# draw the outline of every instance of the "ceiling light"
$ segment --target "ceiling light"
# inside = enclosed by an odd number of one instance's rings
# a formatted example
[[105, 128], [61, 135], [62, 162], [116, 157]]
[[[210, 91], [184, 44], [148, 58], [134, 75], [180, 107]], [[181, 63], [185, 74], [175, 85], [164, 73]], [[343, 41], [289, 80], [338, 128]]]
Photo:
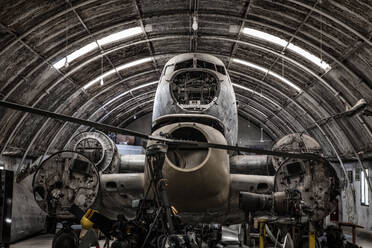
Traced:
[[87, 89], [94, 84], [108, 76], [117, 72], [118, 71], [135, 66], [141, 64], [151, 61], [152, 59], [151, 57], [147, 57], [142, 59], [136, 60], [132, 62], [118, 66], [116, 69], [112, 69], [109, 71], [96, 78], [88, 83], [82, 88]]
[[278, 45], [283, 47], [287, 45], [288, 43], [287, 41], [278, 37], [261, 31], [250, 28], [244, 28], [243, 31], [244, 34], [251, 36], [268, 41], [269, 42], [274, 43]]
[[327, 71], [331, 69], [330, 65], [315, 55], [305, 50], [300, 47], [293, 44], [294, 43], [289, 43], [285, 40], [276, 36], [251, 28], [244, 28], [242, 32], [246, 35], [250, 36], [270, 42], [278, 45], [282, 47], [286, 47], [290, 50], [296, 53], [315, 64], [320, 67], [324, 70]]
[[70, 62], [71, 62], [79, 57], [84, 55], [97, 48], [98, 48], [96, 42], [93, 42], [75, 51], [54, 64], [53, 65], [54, 68], [59, 69], [63, 67], [68, 67]]
[[141, 27], [133, 27], [135, 28], [131, 28], [112, 34], [107, 36], [97, 41], [100, 46], [105, 45], [111, 43], [137, 35], [141, 33], [142, 33], [142, 31]]
[[291, 42], [288, 46], [288, 49], [296, 53], [309, 60], [315, 64], [320, 67], [324, 70], [327, 71], [331, 69], [330, 65], [324, 61], [320, 58], [314, 55], [298, 46], [297, 46], [292, 43]]
[[268, 71], [269, 70], [265, 68], [253, 63], [239, 59], [233, 58], [233, 61], [240, 64], [256, 69], [262, 72], [267, 73]]
[[133, 61], [134, 62], [130, 62], [117, 67], [117, 69], [118, 71], [131, 67], [151, 61], [152, 59], [151, 57], [148, 57], [141, 59]]
[[198, 29], [198, 25], [197, 16], [195, 15], [193, 16], [193, 20], [192, 29], [195, 31], [199, 30]]
[[98, 43], [100, 46], [104, 45], [133, 36], [142, 33], [142, 29], [139, 27], [134, 27], [107, 36], [101, 39], [96, 42], [92, 42], [85, 46], [75, 51], [53, 64], [54, 69], [59, 69], [63, 67], [68, 67], [69, 63], [78, 58], [92, 51], [93, 50], [98, 49]]

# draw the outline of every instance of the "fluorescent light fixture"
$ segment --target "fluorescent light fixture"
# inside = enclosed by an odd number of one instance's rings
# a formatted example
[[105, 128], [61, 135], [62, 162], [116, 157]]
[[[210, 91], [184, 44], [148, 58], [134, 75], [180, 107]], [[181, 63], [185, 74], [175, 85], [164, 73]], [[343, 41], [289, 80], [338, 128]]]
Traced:
[[153, 82], [147, 83], [136, 87], [131, 89], [131, 90], [126, 91], [123, 93], [122, 93], [110, 100], [106, 103], [104, 104], [107, 105], [124, 96], [129, 93], [137, 90], [151, 85], [159, 83], [157, 82], [159, 81], [155, 81]]
[[260, 93], [258, 93], [258, 92], [244, 86], [238, 84], [232, 83], [233, 86], [250, 92], [259, 96], [260, 97], [264, 98], [265, 99], [271, 103], [278, 108], [280, 108], [280, 106], [275, 102], [269, 98]]
[[276, 36], [251, 28], [244, 28], [243, 31], [244, 34], [270, 42], [278, 45], [283, 47], [287, 46], [288, 49], [296, 53], [320, 67], [327, 72], [330, 68], [331, 69], [330, 65], [318, 57], [305, 50], [300, 47], [293, 44], [294, 43], [289, 43], [285, 40]]
[[148, 57], [141, 59], [133, 61], [134, 62], [130, 62], [117, 67], [117, 69], [118, 71], [131, 67], [151, 61], [152, 59], [151, 57]]
[[269, 42], [274, 43], [278, 45], [283, 47], [287, 45], [288, 43], [287, 41], [283, 39], [273, 35], [260, 31], [255, 29], [249, 28], [244, 28], [243, 31], [244, 34], [251, 36], [268, 41]]
[[105, 45], [111, 43], [137, 35], [141, 33], [142, 33], [142, 31], [141, 27], [133, 27], [135, 28], [131, 28], [112, 34], [107, 36], [97, 41], [100, 46]]
[[142, 33], [142, 29], [139, 27], [134, 27], [107, 36], [101, 39], [96, 42], [89, 43], [89, 44], [73, 52], [60, 60], [53, 64], [54, 69], [59, 69], [65, 66], [68, 66], [68, 64], [79, 57], [84, 55], [92, 51], [93, 50], [98, 49], [98, 43], [100, 46], [104, 45], [120, 40], [128, 38], [139, 34]]
[[288, 46], [288, 50], [289, 49], [294, 52], [295, 52], [301, 56], [309, 60], [326, 71], [330, 70], [331, 68], [329, 64], [322, 60], [318, 57], [305, 50], [300, 47], [295, 45], [292, 43], [291, 42]]
[[293, 83], [287, 79], [276, 73], [272, 71], [270, 71], [266, 68], [260, 66], [256, 64], [246, 61], [234, 58], [233, 57], [233, 62], [234, 62], [247, 66], [268, 74], [280, 80], [296, 90], [296, 91], [301, 92], [302, 90], [297, 86]]
[[121, 65], [114, 69], [109, 70], [111, 71], [106, 72], [88, 83], [82, 88], [87, 89], [94, 84], [100, 81], [106, 77], [115, 73], [117, 72], [115, 71], [120, 71], [124, 69], [125, 69], [141, 64], [151, 61], [153, 59], [150, 57], [146, 57], [148, 58], [145, 58], [133, 61], [126, 64]]
[[293, 83], [287, 79], [276, 73], [272, 71], [269, 71], [268, 74], [275, 77], [288, 85], [296, 90], [296, 91], [301, 92], [302, 90], [297, 86]]
[[60, 60], [54, 64], [53, 65], [54, 68], [59, 69], [63, 67], [79, 57], [88, 53], [93, 50], [97, 49], [98, 47], [97, 43], [95, 42], [93, 42], [77, 50], [65, 57]]
[[233, 58], [233, 61], [240, 64], [253, 68], [262, 72], [267, 73], [268, 71], [269, 70], [265, 68], [258, 65], [244, 60]]

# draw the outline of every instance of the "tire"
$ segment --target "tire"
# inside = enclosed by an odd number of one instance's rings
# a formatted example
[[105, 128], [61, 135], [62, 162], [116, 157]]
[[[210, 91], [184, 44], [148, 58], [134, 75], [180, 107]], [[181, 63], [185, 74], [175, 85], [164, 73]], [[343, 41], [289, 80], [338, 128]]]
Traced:
[[52, 248], [78, 248], [79, 244], [79, 240], [78, 237], [75, 232], [63, 229], [60, 230], [60, 231], [56, 233], [53, 239], [52, 246]]

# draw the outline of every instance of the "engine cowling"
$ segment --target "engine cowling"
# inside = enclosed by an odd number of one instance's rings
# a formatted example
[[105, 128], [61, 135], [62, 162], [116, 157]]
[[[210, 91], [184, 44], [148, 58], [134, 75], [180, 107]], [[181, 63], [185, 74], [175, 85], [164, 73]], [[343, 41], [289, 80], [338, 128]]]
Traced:
[[[216, 210], [227, 208], [230, 188], [229, 163], [228, 153], [224, 150], [211, 148], [199, 149], [186, 149], [168, 150], [165, 159], [163, 169], [163, 176], [167, 181], [167, 190], [170, 203], [182, 212], [192, 212], [205, 211], [205, 209]], [[189, 140], [222, 144], [226, 144], [226, 140], [220, 132], [212, 127], [197, 123], [184, 122], [167, 125], [160, 128], [153, 132], [152, 136], [159, 136], [161, 132], [170, 135], [173, 139], [184, 140]], [[147, 187], [150, 179], [149, 174], [148, 163], [145, 169], [145, 190]], [[154, 144], [154, 141], [149, 141], [148, 146]]]

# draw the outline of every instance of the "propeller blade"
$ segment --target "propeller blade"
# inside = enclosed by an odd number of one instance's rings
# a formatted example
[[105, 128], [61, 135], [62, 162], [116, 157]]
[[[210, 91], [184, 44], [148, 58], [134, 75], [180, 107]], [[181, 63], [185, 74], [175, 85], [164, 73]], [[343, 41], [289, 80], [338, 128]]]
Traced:
[[310, 153], [292, 153], [276, 151], [261, 149], [252, 148], [239, 146], [235, 146], [220, 144], [202, 142], [183, 140], [178, 140], [149, 136], [149, 139], [154, 140], [166, 142], [168, 146], [168, 149], [200, 149], [213, 148], [226, 150], [237, 151], [252, 153], [259, 155], [269, 155], [282, 157], [295, 158], [303, 159], [318, 160], [324, 160], [324, 158], [316, 154]]
[[109, 125], [91, 121], [78, 118], [66, 115], [56, 113], [49, 111], [15, 103], [0, 100], [0, 106], [16, 110], [39, 115], [47, 117], [68, 122], [75, 123], [83, 125], [92, 127], [102, 131], [114, 132], [126, 135], [130, 135], [145, 139], [159, 141], [164, 142], [168, 145], [169, 149], [189, 149], [212, 148], [235, 151], [239, 151], [257, 154], [262, 155], [268, 155], [293, 158], [317, 160], [324, 160], [324, 158], [316, 154], [308, 153], [291, 153], [259, 149], [237, 146], [210, 143], [193, 141], [181, 140], [177, 140], [148, 135], [143, 133]]
[[91, 121], [78, 118], [66, 115], [56, 113], [46, 110], [44, 110], [19, 104], [6, 101], [0, 101], [0, 106], [12, 109], [30, 113], [39, 115], [51, 118], [68, 122], [75, 123], [83, 125], [92, 127], [102, 131], [108, 131], [113, 132], [140, 137], [141, 138], [148, 139], [148, 135], [143, 133], [134, 131], [113, 126], [96, 122]]

